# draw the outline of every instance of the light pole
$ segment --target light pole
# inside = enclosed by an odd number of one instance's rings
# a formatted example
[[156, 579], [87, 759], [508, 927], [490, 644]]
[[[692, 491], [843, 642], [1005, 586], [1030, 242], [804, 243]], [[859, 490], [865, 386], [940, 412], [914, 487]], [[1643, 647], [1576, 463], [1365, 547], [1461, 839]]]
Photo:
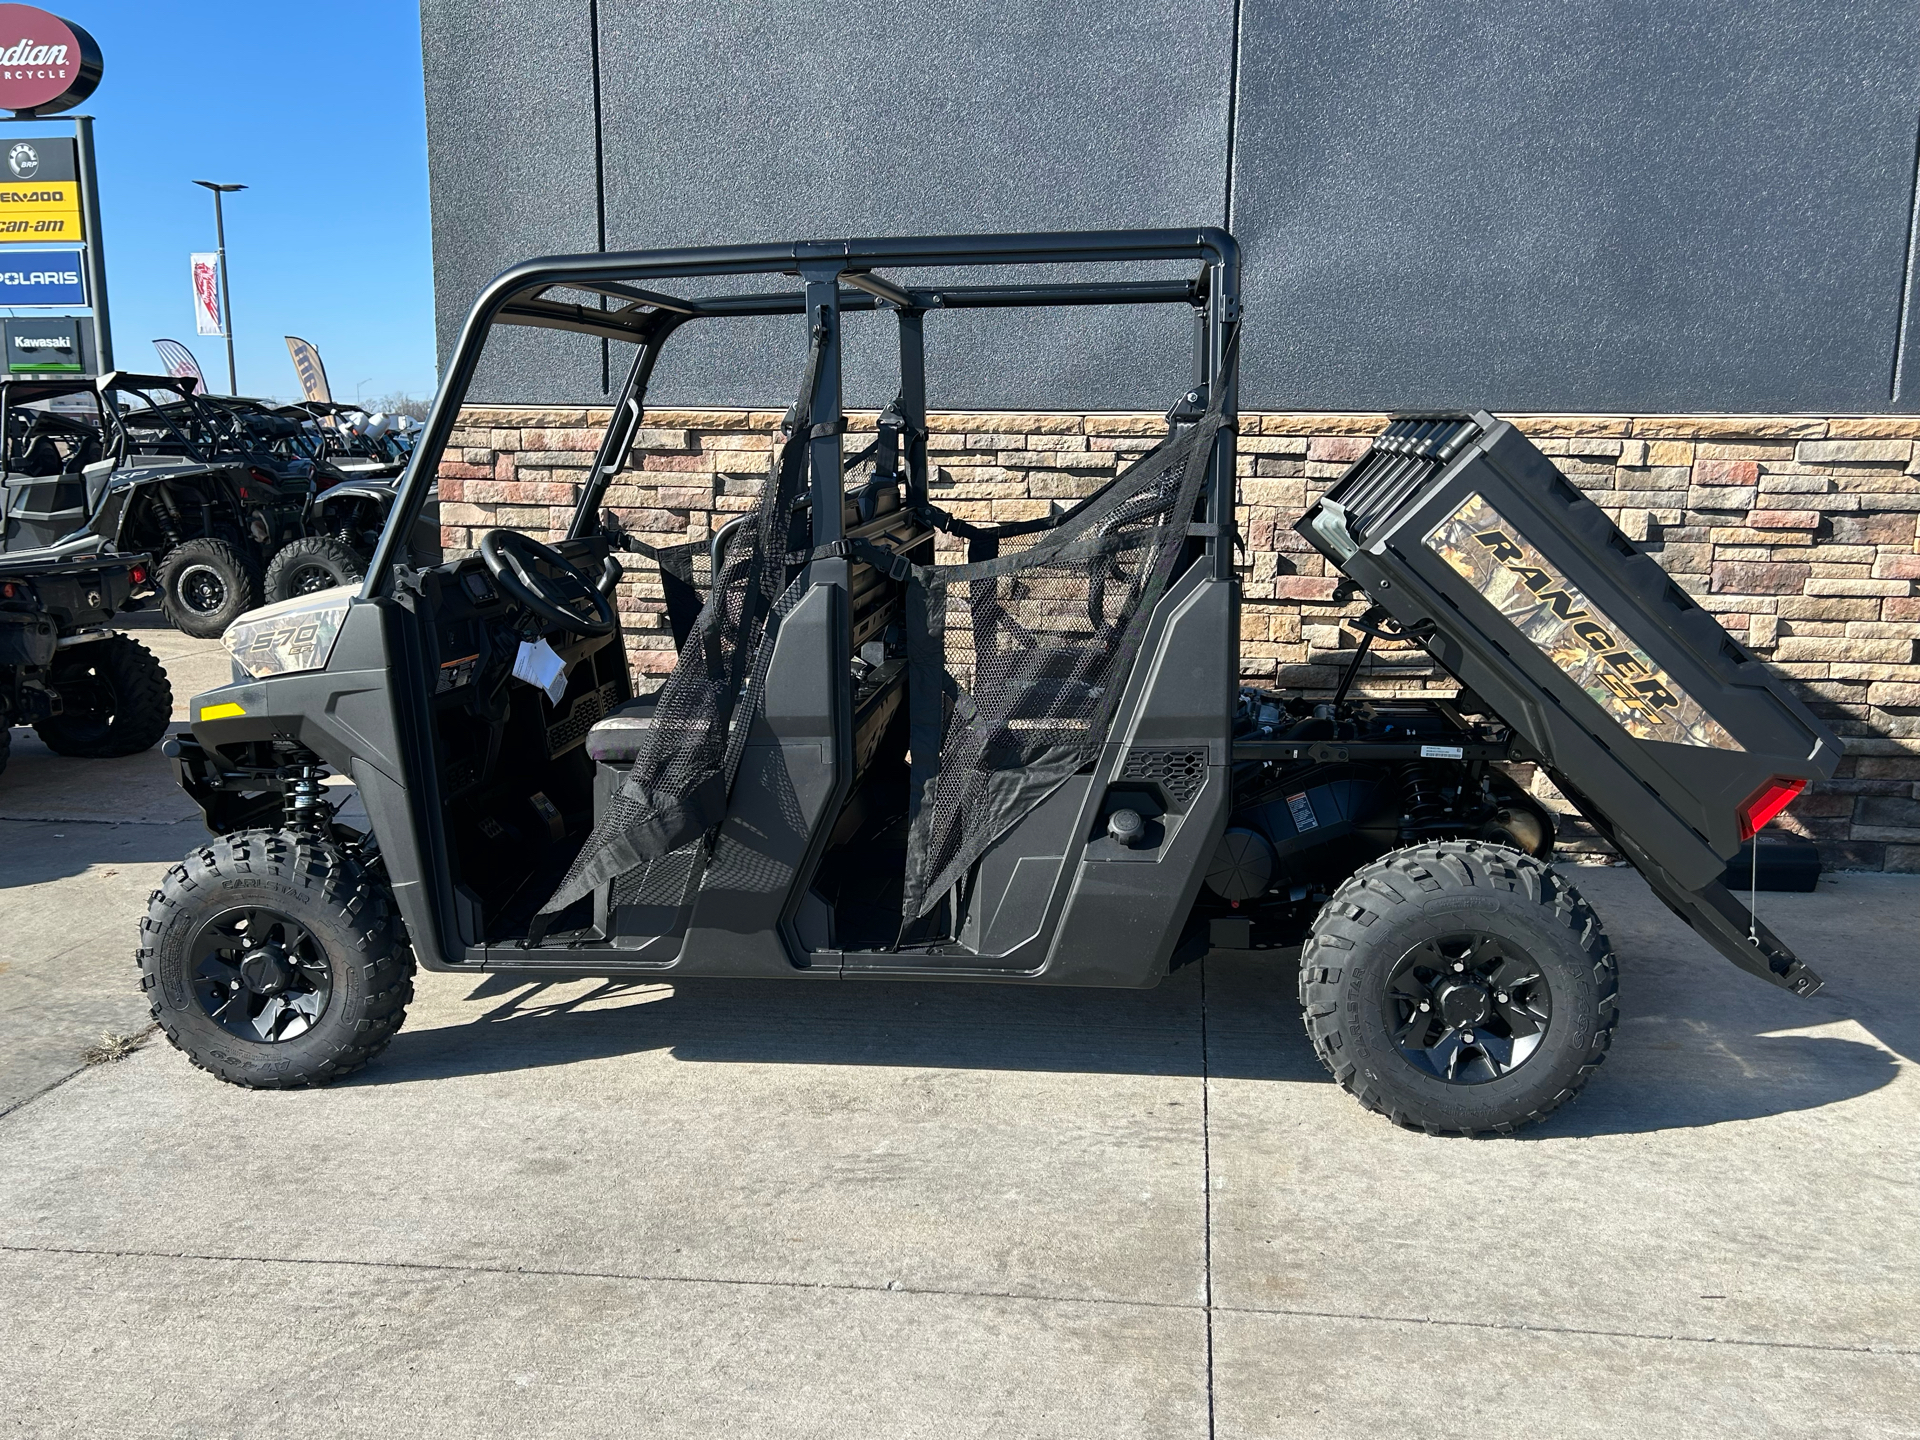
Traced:
[[222, 195], [249, 188], [242, 184], [226, 184], [196, 179], [195, 184], [205, 188], [213, 193], [215, 205], [217, 249], [219, 258], [221, 296], [229, 375], [229, 394], [237, 394], [237, 383], [227, 261], [225, 253]]

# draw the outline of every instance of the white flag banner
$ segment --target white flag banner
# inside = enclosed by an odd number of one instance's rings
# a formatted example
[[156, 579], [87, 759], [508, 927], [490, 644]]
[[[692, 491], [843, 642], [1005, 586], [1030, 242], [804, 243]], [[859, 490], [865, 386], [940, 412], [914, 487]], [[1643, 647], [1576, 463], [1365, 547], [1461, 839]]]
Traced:
[[203, 336], [220, 336], [224, 334], [219, 296], [219, 257], [216, 253], [195, 253], [190, 256], [197, 334]]
[[163, 338], [152, 342], [161, 359], [165, 374], [177, 378], [191, 378], [197, 382], [196, 389], [203, 393], [207, 390], [204, 376], [196, 358], [184, 345], [177, 341]]

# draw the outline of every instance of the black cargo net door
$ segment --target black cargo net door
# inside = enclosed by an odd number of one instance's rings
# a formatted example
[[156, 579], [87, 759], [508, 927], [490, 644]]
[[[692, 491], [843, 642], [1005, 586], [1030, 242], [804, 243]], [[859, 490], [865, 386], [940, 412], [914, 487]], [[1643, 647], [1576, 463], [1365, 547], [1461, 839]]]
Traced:
[[[554, 916], [607, 881], [644, 868], [712, 832], [723, 820], [780, 619], [799, 598], [798, 585], [789, 586], [790, 561], [795, 558], [795, 527], [807, 525], [798, 503], [804, 498], [813, 385], [827, 333], [818, 328], [790, 429], [773, 456], [767, 481], [751, 519], [732, 535], [711, 575], [711, 584], [679, 647], [677, 664], [659, 694], [651, 728], [629, 772], [555, 893], [542, 908], [529, 938], [538, 941]], [[661, 555], [671, 619], [676, 596], [685, 610], [702, 566], [690, 552]]]
[[1201, 497], [1222, 418], [1217, 404], [1196, 423], [1181, 430], [1017, 552], [952, 567], [914, 568], [908, 587], [905, 618], [910, 662], [912, 797], [903, 918], [909, 925], [934, 911], [988, 848], [1067, 779], [1098, 757], [1155, 606], [1173, 578]]

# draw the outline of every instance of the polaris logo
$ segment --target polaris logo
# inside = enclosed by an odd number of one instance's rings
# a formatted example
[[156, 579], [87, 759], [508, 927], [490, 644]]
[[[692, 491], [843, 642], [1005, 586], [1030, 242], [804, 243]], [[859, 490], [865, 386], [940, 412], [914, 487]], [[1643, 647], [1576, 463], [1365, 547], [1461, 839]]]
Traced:
[[81, 283], [79, 271], [75, 270], [63, 271], [0, 271], [0, 286], [47, 285], [77, 285]]

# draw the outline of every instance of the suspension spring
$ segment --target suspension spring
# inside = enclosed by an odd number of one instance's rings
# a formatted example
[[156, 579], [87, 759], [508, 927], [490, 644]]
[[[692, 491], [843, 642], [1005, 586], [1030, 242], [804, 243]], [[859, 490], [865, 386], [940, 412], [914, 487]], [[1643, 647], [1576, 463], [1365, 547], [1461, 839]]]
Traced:
[[1407, 761], [1396, 767], [1396, 777], [1401, 787], [1402, 801], [1402, 839], [1410, 839], [1421, 831], [1444, 821], [1447, 814], [1442, 778], [1436, 766], [1423, 761]]
[[312, 835], [320, 835], [334, 810], [323, 798], [323, 774], [320, 767], [308, 765], [296, 768], [288, 781], [284, 795], [285, 802], [284, 823], [289, 830]]

